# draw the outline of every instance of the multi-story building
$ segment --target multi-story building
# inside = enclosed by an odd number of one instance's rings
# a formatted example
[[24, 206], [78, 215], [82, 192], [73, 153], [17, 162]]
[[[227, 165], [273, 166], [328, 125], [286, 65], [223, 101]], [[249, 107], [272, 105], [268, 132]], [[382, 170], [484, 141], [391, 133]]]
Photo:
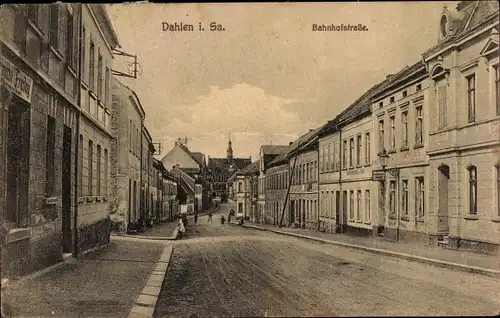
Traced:
[[[17, 4], [5, 5], [0, 8], [1, 21], [0, 34], [2, 78], [0, 116], [0, 194], [0, 209], [2, 213], [2, 221], [8, 229], [2, 265], [2, 275], [7, 276], [26, 274], [61, 261], [66, 253], [78, 253], [109, 242], [109, 163], [111, 134], [110, 123], [109, 71], [112, 66], [112, 50], [119, 44], [103, 5], [58, 4], [42, 5], [30, 4]], [[88, 46], [91, 34], [93, 46]], [[79, 41], [81, 34], [84, 41]]]
[[232, 188], [235, 195], [236, 206], [237, 212], [243, 212], [244, 218], [252, 222], [256, 222], [256, 207], [258, 196], [258, 189], [257, 189], [259, 166], [259, 161], [255, 161], [240, 171], [236, 172], [235, 177], [232, 184]]
[[270, 211], [271, 224], [278, 226], [283, 215], [283, 224], [288, 224], [288, 213], [284, 213], [289, 209], [289, 201], [285, 200], [289, 186], [289, 168], [288, 161], [281, 160], [281, 154], [271, 161], [267, 169], [266, 175], [265, 205]]
[[318, 164], [319, 160], [318, 143], [318, 135], [323, 126], [315, 129], [311, 129], [308, 133], [300, 137], [297, 142], [297, 147], [293, 151], [289, 160], [289, 168], [292, 179], [289, 196], [290, 204], [290, 223], [292, 226], [312, 229], [317, 229], [319, 224], [318, 211]]
[[266, 198], [265, 200], [266, 190], [268, 185], [266, 179], [266, 171], [268, 166], [270, 162], [288, 147], [283, 145], [262, 145], [260, 149], [259, 156], [258, 194], [257, 211], [257, 218], [259, 223], [272, 223], [273, 219], [271, 209], [266, 208]]
[[429, 91], [429, 115], [430, 120], [428, 150], [430, 164], [427, 220], [433, 224], [435, 237], [451, 248], [463, 248], [497, 252], [500, 244], [499, 163], [499, 118], [500, 114], [499, 87], [499, 4], [495, 1], [461, 1], [455, 11], [444, 7], [439, 22], [438, 43], [422, 54], [430, 76]]
[[[374, 174], [374, 190], [371, 196], [372, 200], [379, 203], [372, 206], [375, 213], [372, 221], [381, 227], [377, 229], [379, 234], [390, 240], [418, 241], [428, 243], [429, 234], [433, 232], [426, 206], [428, 190], [428, 168], [429, 162], [427, 153], [428, 137], [427, 130], [429, 126], [429, 110], [427, 104], [428, 83], [425, 65], [420, 61], [389, 76], [383, 88], [377, 91], [372, 97], [372, 123], [374, 139], [372, 145], [372, 166], [377, 170]], [[379, 160], [380, 155], [385, 156], [387, 160]]]
[[140, 211], [141, 163], [140, 138], [139, 131], [141, 131], [145, 117], [145, 112], [138, 97], [135, 92], [123, 84], [114, 77], [112, 80], [112, 130], [115, 137], [111, 150], [114, 155], [112, 159], [111, 166], [112, 191], [111, 216], [114, 230], [131, 230], [137, 227], [140, 216]]
[[173, 176], [166, 170], [161, 161], [153, 158], [153, 165], [155, 173], [153, 176], [155, 192], [153, 194], [153, 202], [152, 206], [154, 223], [166, 222], [167, 221], [172, 221], [174, 216], [173, 209], [175, 209], [175, 200], [177, 183], [174, 176]]
[[148, 226], [152, 226], [152, 208], [153, 194], [155, 191], [155, 186], [153, 182], [153, 154], [156, 152], [150, 135], [146, 127], [143, 124], [141, 132], [141, 180], [141, 211], [140, 209], [141, 221], [143, 222]]
[[220, 196], [223, 202], [228, 198], [229, 194], [228, 183], [229, 178], [236, 172], [242, 169], [251, 164], [251, 158], [234, 158], [233, 153], [231, 138], [228, 142], [227, 154], [227, 158], [208, 158], [208, 167], [212, 189], [211, 197]]
[[377, 219], [373, 217], [372, 165], [374, 158], [373, 154], [371, 105], [370, 100], [374, 93], [385, 85], [387, 80], [372, 87], [331, 121], [326, 124], [319, 134], [320, 138], [319, 143], [320, 204], [319, 208], [320, 230], [330, 232], [340, 232], [358, 235], [372, 235], [374, 229], [378, 228]]

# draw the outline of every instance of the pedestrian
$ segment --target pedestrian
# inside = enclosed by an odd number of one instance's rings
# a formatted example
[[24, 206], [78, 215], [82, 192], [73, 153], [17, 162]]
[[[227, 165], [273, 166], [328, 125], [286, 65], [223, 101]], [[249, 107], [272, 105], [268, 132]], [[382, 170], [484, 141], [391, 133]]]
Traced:
[[184, 231], [185, 233], [185, 228], [182, 218], [179, 218], [179, 222], [177, 226], [178, 234], [179, 239], [182, 239], [183, 237]]
[[212, 212], [209, 212], [208, 214], [208, 218], [207, 225], [208, 223], [212, 224]]
[[197, 212], [194, 217], [195, 224], [197, 224], [198, 216]]
[[230, 224], [232, 213], [231, 215], [231, 210], [228, 214], [228, 224]]

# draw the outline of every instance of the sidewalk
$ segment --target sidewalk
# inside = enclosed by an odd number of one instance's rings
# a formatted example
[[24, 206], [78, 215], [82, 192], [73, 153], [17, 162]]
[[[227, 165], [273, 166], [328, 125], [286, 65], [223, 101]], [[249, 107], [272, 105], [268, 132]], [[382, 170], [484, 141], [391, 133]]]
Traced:
[[15, 317], [77, 317], [81, 316], [90, 317], [127, 317], [148, 280], [149, 275], [155, 268], [156, 263], [160, 258], [165, 246], [160, 244], [132, 241], [112, 240], [110, 244], [99, 250], [90, 253], [77, 260], [62, 265], [51, 271], [37, 277], [29, 277], [16, 282], [11, 282], [2, 292], [2, 301], [11, 306]]
[[[142, 239], [155, 240], [177, 240], [177, 231], [178, 219], [170, 222], [157, 224], [153, 225], [151, 228], [146, 228], [146, 231], [144, 233], [130, 234], [111, 234], [111, 236], [118, 236], [134, 238]], [[206, 212], [198, 213], [198, 218], [207, 215], [210, 211], [204, 211]], [[194, 219], [194, 215], [190, 215], [187, 217], [188, 223], [188, 227], [190, 220]], [[211, 208], [213, 213], [219, 209], [217, 208]]]
[[449, 250], [441, 247], [434, 247], [412, 243], [398, 242], [391, 242], [379, 238], [350, 236], [343, 234], [339, 234], [325, 233], [306, 229], [286, 228], [287, 227], [280, 228], [267, 224], [260, 224], [245, 222], [244, 227], [253, 228], [261, 230], [271, 231], [280, 234], [289, 235], [322, 242], [371, 252], [420, 262], [442, 267], [477, 273], [494, 277], [500, 277], [500, 257], [495, 255], [491, 255], [462, 251]]

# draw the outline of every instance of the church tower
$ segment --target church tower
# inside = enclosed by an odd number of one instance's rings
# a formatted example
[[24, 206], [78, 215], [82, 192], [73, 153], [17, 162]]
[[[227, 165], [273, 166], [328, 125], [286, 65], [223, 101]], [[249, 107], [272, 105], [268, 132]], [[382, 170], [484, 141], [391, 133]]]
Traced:
[[233, 159], [233, 154], [231, 138], [229, 135], [229, 138], [227, 152], [227, 159]]

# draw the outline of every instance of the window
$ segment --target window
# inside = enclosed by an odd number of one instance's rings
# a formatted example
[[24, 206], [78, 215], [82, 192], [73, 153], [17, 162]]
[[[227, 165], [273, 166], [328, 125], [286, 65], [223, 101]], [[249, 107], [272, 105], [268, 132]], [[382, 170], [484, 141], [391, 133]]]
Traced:
[[350, 219], [354, 220], [354, 192], [352, 189], [350, 192], [350, 206], [349, 211]]
[[390, 103], [392, 103], [396, 100], [395, 99], [392, 95], [392, 97], [390, 97]]
[[242, 184], [240, 181], [238, 184], [238, 192], [242, 192]]
[[408, 180], [402, 180], [402, 211], [404, 216], [408, 216], [408, 198], [409, 200], [408, 191]]
[[381, 120], [379, 122], [379, 150], [381, 151], [385, 148], [384, 141], [385, 137], [384, 136], [384, 122], [385, 121]]
[[421, 90], [422, 89], [422, 85], [421, 84], [417, 84], [416, 86], [416, 90], [417, 92]]
[[476, 214], [477, 212], [477, 168], [474, 166], [472, 166], [468, 168], [469, 178], [469, 213], [472, 214]]
[[74, 50], [74, 21], [72, 12], [69, 10], [67, 10], [67, 31], [66, 29], [67, 35], [67, 50], [66, 50], [68, 65], [74, 68], [75, 68], [74, 62], [74, 58], [76, 58], [76, 55], [74, 55], [75, 51]]
[[99, 145], [97, 145], [96, 160], [96, 178], [97, 184], [96, 189], [96, 193], [99, 197], [101, 194], [101, 146]]
[[102, 78], [103, 62], [102, 57], [100, 53], [98, 53], [98, 57], [97, 76], [97, 94], [100, 100], [102, 100], [102, 94], [103, 78]]
[[371, 149], [370, 142], [370, 133], [366, 133], [365, 136], [365, 164], [370, 164], [371, 159], [370, 156]]
[[342, 208], [343, 213], [347, 214], [345, 213], [347, 212], [348, 198], [347, 199], [348, 194], [347, 191], [343, 191], [343, 195]]
[[447, 123], [447, 89], [446, 84], [445, 84], [438, 87], [438, 109], [439, 113], [438, 116], [438, 128], [442, 128], [446, 127]]
[[[81, 52], [81, 63], [83, 67], [82, 69], [84, 70], [86, 66], [85, 63], [86, 45], [86, 31], [85, 27], [83, 27], [82, 32], [82, 40], [81, 38], [82, 43]], [[85, 72], [83, 71], [82, 75], [83, 79], [85, 79], [85, 75], [84, 77]]]
[[325, 146], [322, 146], [320, 149], [321, 168], [321, 172], [324, 172], [325, 170], [325, 152], [324, 150]]
[[47, 116], [47, 129], [46, 152], [46, 196], [50, 197], [54, 196], [55, 188], [55, 149], [56, 127], [56, 122], [55, 118], [51, 116]]
[[330, 163], [329, 170], [333, 170], [334, 168], [334, 160], [335, 154], [334, 149], [334, 145], [332, 142], [330, 145], [329, 143], [330, 153]]
[[423, 128], [423, 121], [422, 106], [416, 108], [416, 134], [415, 139], [416, 145], [420, 145], [423, 144], [423, 133], [424, 135]]
[[402, 145], [404, 147], [408, 146], [407, 138], [408, 134], [408, 112], [406, 111], [402, 113], [402, 126], [403, 130]]
[[93, 157], [93, 144], [92, 140], [89, 140], [88, 145], [88, 195], [91, 196], [93, 195], [92, 186], [93, 188], [93, 161], [92, 163]]
[[365, 190], [365, 222], [370, 222], [371, 220], [371, 209], [370, 194], [370, 190]]
[[108, 194], [107, 192], [108, 186], [108, 159], [109, 161], [108, 154], [108, 150], [106, 149], [104, 149], [104, 175], [103, 190], [102, 194], [105, 196], [109, 195]]
[[379, 101], [379, 106], [381, 109], [384, 105], [383, 106], [383, 101], [382, 101], [380, 103]]
[[396, 214], [396, 181], [392, 180], [390, 181], [389, 194], [389, 200], [390, 214], [392, 215]]
[[83, 150], [84, 152], [83, 141], [84, 143], [83, 135], [80, 134], [79, 139], [79, 174], [78, 178], [79, 182], [79, 197], [83, 196], [83, 181], [82, 183], [83, 177]]
[[343, 169], [346, 169], [347, 167], [347, 140], [344, 140], [343, 143], [343, 153], [342, 157], [343, 162], [342, 163]]
[[403, 98], [407, 97], [407, 91], [406, 90], [402, 92], [402, 96]]
[[357, 192], [357, 213], [356, 218], [359, 222], [361, 220], [362, 210], [362, 192], [363, 191], [359, 190]]
[[390, 149], [392, 150], [396, 149], [396, 136], [395, 121], [395, 117], [393, 116], [391, 117], [390, 118], [390, 122], [391, 128], [390, 135], [391, 147]]
[[500, 215], [500, 163], [496, 165], [496, 176], [497, 194], [497, 213], [499, 217]]
[[356, 162], [357, 166], [360, 166], [361, 164], [362, 145], [362, 137], [363, 136], [359, 135], [357, 137], [357, 145]]
[[425, 191], [424, 178], [422, 177], [418, 177], [414, 180], [416, 180], [415, 185], [415, 192], [416, 214], [419, 219], [424, 217], [425, 213]]
[[132, 138], [133, 140], [132, 129], [132, 120], [129, 120], [129, 150], [132, 150], [133, 146], [133, 142]]
[[349, 156], [349, 166], [351, 169], [354, 165], [354, 159], [353, 155], [355, 150], [354, 143], [354, 138], [351, 138], [349, 141], [350, 145]]
[[35, 4], [30, 4], [32, 5], [28, 5], [28, 17], [31, 21], [31, 22], [37, 26], [38, 26], [39, 16], [39, 5]]
[[105, 90], [104, 103], [106, 106], [108, 102], [109, 104], [109, 95], [110, 77], [110, 71], [109, 67], [106, 67], [105, 74]]
[[50, 43], [55, 49], [59, 49], [59, 8], [58, 4], [52, 4], [50, 10]]
[[468, 114], [468, 122], [474, 122], [475, 120], [476, 97], [475, 94], [475, 75], [471, 75], [467, 77], [467, 94]]
[[327, 147], [327, 152], [326, 169], [328, 171], [330, 171], [330, 163], [332, 154], [331, 151], [331, 144], [328, 144]]
[[91, 90], [94, 90], [95, 86], [95, 75], [94, 71], [95, 67], [95, 46], [91, 38], [90, 42], [89, 59], [89, 85]]
[[497, 64], [494, 68], [495, 80], [495, 94], [496, 110], [496, 114], [499, 115], [500, 115], [500, 66], [498, 65]]

